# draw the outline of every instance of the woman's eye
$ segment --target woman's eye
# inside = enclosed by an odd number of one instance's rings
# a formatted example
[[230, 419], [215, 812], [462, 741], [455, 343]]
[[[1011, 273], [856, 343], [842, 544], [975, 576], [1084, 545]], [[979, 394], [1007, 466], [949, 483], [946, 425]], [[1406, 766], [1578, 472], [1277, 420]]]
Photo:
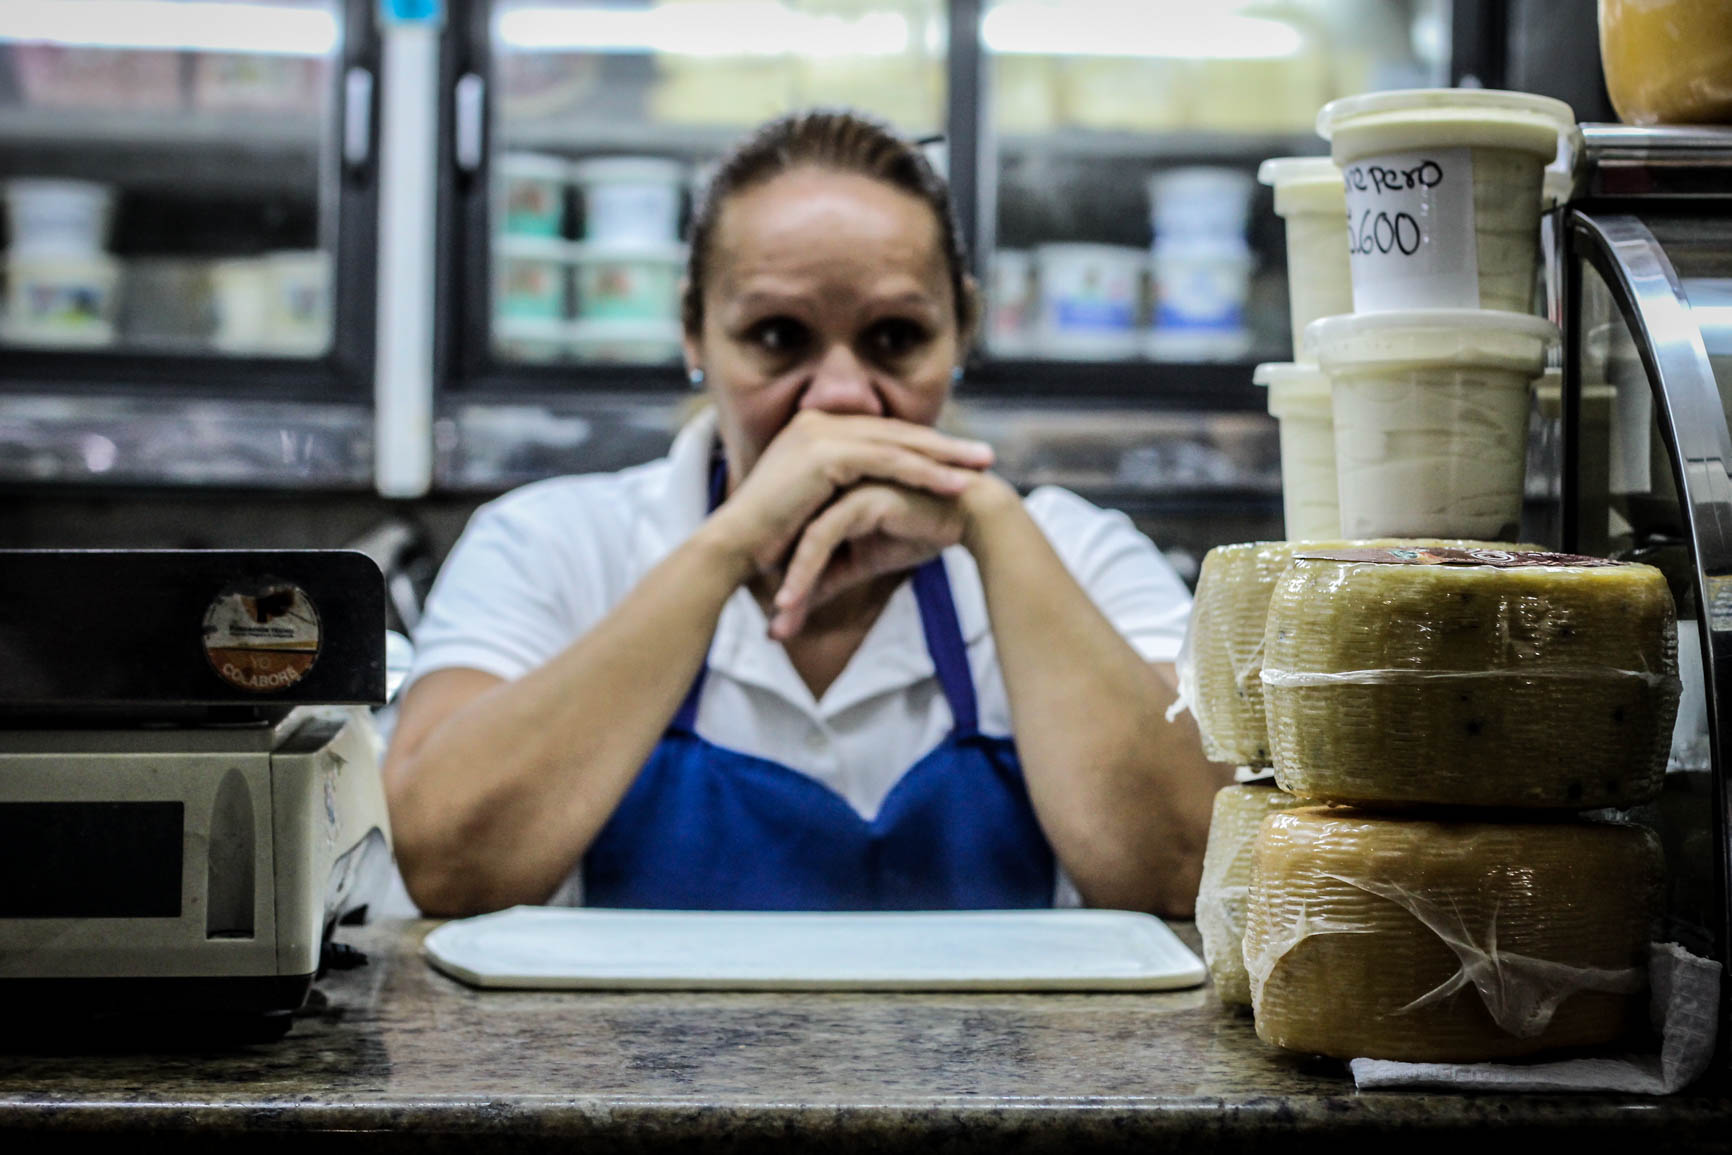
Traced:
[[793, 352], [802, 347], [807, 339], [807, 331], [804, 325], [789, 318], [775, 317], [758, 322], [749, 328], [746, 335], [750, 343], [767, 352], [781, 354]]
[[888, 319], [873, 326], [867, 335], [870, 351], [881, 357], [897, 357], [907, 354], [927, 341], [930, 336], [926, 327], [916, 322], [904, 319]]

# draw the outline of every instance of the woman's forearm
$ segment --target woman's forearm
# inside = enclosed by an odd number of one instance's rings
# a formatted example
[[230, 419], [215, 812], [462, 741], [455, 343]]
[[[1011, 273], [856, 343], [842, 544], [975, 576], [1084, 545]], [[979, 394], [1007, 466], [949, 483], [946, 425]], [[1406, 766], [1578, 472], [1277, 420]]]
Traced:
[[722, 606], [751, 570], [736, 547], [708, 526], [661, 561], [615, 609], [555, 659], [515, 681], [488, 681], [478, 673], [457, 684], [454, 697], [429, 680], [408, 696], [385, 770], [397, 855], [412, 897], [429, 913], [457, 915], [546, 900], [587, 849], [654, 748], [704, 660]]
[[1227, 780], [1228, 771], [1205, 760], [1190, 719], [1167, 723], [1164, 712], [1175, 696], [1174, 686], [1124, 639], [1081, 589], [1007, 483], [988, 477], [964, 498], [968, 516], [964, 542], [979, 566], [1031, 801], [1059, 860], [1090, 905], [1189, 915], [1194, 902], [1214, 791]]

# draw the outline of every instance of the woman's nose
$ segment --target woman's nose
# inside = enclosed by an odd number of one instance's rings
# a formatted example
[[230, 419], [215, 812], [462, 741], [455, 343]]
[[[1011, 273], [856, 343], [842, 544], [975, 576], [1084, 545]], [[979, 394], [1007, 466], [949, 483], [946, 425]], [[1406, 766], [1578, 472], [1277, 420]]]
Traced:
[[814, 369], [811, 382], [801, 399], [801, 408], [819, 409], [825, 412], [843, 414], [883, 415], [885, 408], [867, 366], [846, 345], [836, 345], [827, 350]]

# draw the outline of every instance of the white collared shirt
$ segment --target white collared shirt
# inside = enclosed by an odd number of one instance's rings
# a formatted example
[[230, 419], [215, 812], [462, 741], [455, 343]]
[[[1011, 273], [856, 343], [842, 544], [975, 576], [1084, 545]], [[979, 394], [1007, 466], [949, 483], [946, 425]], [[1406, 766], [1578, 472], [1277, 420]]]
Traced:
[[[562, 477], [524, 486], [478, 509], [440, 571], [418, 629], [412, 681], [437, 668], [467, 667], [512, 680], [553, 659], [617, 605], [654, 565], [691, 534], [705, 517], [716, 418], [711, 410], [682, 428], [666, 458], [615, 473]], [[901, 584], [841, 673], [816, 701], [780, 645], [768, 637], [766, 618], [748, 590], [738, 588], [724, 605], [712, 643], [695, 729], [711, 743], [767, 758], [810, 775], [831, 788], [869, 820], [900, 776], [950, 732], [952, 718], [927, 649], [912, 585]], [[1078, 582], [1126, 639], [1150, 662], [1175, 660], [1191, 604], [1186, 589], [1151, 542], [1121, 513], [1100, 509], [1064, 489], [1043, 486], [1025, 498], [1025, 507]], [[966, 549], [952, 546], [943, 555], [974, 680], [982, 733], [1011, 736], [1011, 718], [977, 567]], [[1075, 889], [1061, 878], [1057, 904], [1076, 905]], [[570, 884], [559, 898], [576, 901]]]

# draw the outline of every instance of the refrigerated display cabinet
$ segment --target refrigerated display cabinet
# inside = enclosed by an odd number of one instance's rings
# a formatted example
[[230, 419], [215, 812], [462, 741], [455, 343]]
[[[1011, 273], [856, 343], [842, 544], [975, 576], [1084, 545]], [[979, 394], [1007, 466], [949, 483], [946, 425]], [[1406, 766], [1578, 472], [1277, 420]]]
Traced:
[[0, 480], [369, 488], [376, 222], [375, 95], [378, 49], [372, 5], [362, 0], [276, 0], [218, 5], [129, 0], [99, 6], [20, 0], [0, 6], [0, 182], [5, 204], [0, 276], [6, 286], [0, 314]]
[[[1573, 199], [1548, 225], [1557, 316], [1564, 332], [1559, 540], [1565, 550], [1648, 561], [1667, 573], [1679, 609], [1679, 665], [1684, 687], [1664, 793], [1649, 817], [1660, 829], [1669, 862], [1665, 937], [1724, 962], [1732, 936], [1728, 899], [1729, 761], [1732, 721], [1732, 414], [1732, 129], [1626, 127], [1584, 124]], [[1727, 1038], [1724, 998], [1720, 1038]]]

